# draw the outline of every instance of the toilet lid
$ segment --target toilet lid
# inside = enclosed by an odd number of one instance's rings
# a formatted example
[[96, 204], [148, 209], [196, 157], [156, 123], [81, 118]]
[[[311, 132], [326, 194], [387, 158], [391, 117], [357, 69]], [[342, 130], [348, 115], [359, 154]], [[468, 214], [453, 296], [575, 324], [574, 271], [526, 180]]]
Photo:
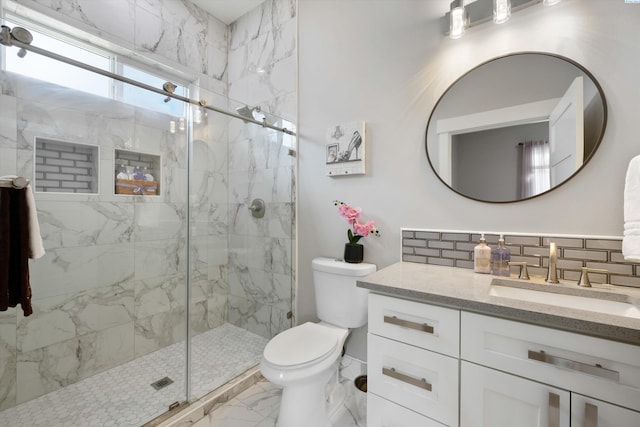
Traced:
[[329, 328], [310, 322], [289, 329], [277, 335], [271, 339], [265, 348], [263, 354], [265, 359], [272, 364], [282, 366], [292, 366], [307, 363], [321, 358], [329, 353], [336, 348], [338, 341], [338, 337], [336, 333]]

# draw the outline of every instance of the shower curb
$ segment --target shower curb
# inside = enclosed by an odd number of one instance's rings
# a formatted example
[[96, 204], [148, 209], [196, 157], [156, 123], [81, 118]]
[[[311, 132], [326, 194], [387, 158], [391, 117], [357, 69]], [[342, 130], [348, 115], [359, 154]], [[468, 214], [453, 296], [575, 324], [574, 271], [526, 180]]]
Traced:
[[[196, 427], [197, 423], [208, 416], [208, 414], [263, 379], [258, 366], [254, 366], [228, 383], [213, 391], [201, 398], [191, 403], [184, 403], [179, 407], [158, 417], [142, 426], [143, 427]], [[174, 413], [177, 409], [178, 413]]]

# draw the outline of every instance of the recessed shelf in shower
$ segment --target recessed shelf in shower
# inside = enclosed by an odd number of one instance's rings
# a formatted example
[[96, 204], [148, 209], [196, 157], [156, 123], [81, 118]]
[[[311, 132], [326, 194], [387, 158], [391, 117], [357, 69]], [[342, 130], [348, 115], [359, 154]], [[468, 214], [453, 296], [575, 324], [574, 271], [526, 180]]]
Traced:
[[115, 194], [124, 195], [131, 195], [154, 196], [160, 195], [160, 185], [161, 159], [159, 155], [150, 154], [127, 150], [116, 149], [114, 157], [114, 188]]
[[76, 193], [91, 194], [98, 194], [99, 160], [99, 147], [95, 146], [40, 137], [36, 137], [35, 152], [35, 162], [34, 171], [36, 192]]

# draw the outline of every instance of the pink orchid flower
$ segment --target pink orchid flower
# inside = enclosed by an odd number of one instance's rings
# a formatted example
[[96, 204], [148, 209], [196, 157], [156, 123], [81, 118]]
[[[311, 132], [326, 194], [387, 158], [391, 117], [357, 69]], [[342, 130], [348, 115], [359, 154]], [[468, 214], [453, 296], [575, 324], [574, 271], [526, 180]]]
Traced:
[[351, 222], [358, 220], [360, 216], [361, 209], [359, 208], [354, 208], [346, 204], [340, 204], [338, 207], [339, 213], [345, 218]]
[[343, 202], [335, 200], [334, 205], [338, 207], [339, 214], [348, 220], [353, 229], [349, 228], [347, 231], [347, 236], [350, 244], [355, 244], [362, 238], [372, 234], [380, 237], [380, 232], [376, 229], [374, 221], [370, 221], [363, 223], [359, 221], [361, 210], [360, 208], [354, 208]]
[[353, 225], [354, 232], [359, 235], [363, 236], [367, 236], [372, 233], [375, 229], [375, 225], [374, 221], [370, 221], [364, 224], [359, 222], [360, 221], [356, 221]]

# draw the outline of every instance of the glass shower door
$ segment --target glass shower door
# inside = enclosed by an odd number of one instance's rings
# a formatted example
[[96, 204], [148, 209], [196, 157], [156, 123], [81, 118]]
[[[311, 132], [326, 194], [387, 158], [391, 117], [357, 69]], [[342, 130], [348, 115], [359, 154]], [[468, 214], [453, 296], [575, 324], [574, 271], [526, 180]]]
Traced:
[[[287, 145], [292, 142], [287, 135], [237, 118], [224, 116], [211, 111], [199, 113], [195, 108], [193, 130], [193, 152], [190, 213], [192, 224], [190, 299], [191, 303], [191, 399], [199, 398], [257, 366], [268, 339], [291, 326], [293, 270], [294, 186], [295, 158]], [[216, 96], [210, 92], [200, 91], [209, 105], [223, 105], [232, 111], [250, 112], [250, 108]], [[261, 202], [265, 205], [263, 216], [254, 214], [250, 207]], [[282, 119], [264, 115], [270, 122], [282, 126]]]

